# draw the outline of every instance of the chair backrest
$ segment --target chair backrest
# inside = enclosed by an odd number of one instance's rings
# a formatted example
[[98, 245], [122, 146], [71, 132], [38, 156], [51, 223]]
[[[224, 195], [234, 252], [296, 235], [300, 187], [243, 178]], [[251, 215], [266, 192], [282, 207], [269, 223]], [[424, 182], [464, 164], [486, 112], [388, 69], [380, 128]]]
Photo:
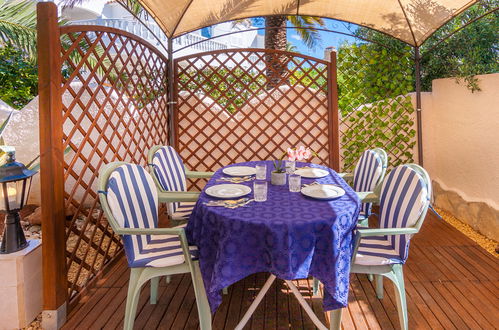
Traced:
[[[100, 179], [100, 188], [104, 193], [101, 197], [101, 203], [111, 226], [116, 230], [116, 227], [127, 228], [156, 228], [158, 225], [158, 195], [156, 187], [152, 178], [148, 172], [140, 166], [134, 164], [117, 163], [110, 164], [101, 172]], [[135, 256], [147, 246], [151, 240], [151, 235], [125, 235], [122, 237], [128, 261], [135, 260]]]
[[[183, 162], [179, 155], [173, 147], [169, 146], [158, 146], [151, 148], [149, 161], [153, 168], [153, 174], [161, 190], [166, 191], [186, 191], [187, 189], [185, 169]], [[178, 208], [180, 203], [168, 203], [168, 206], [170, 214], [174, 213]]]
[[[382, 181], [386, 172], [387, 164], [387, 156], [384, 150], [378, 148], [364, 151], [359, 160], [355, 168], [354, 172], [353, 187], [355, 191], [360, 192], [374, 191], [375, 189]], [[367, 217], [371, 214], [372, 203], [363, 203], [361, 209], [361, 213]]]
[[[426, 171], [418, 165], [414, 164], [409, 164], [396, 167], [390, 172], [385, 179], [381, 190], [379, 222], [380, 228], [395, 228], [414, 227], [419, 230], [425, 218], [430, 203], [431, 189], [431, 181]], [[409, 246], [411, 235], [396, 235], [387, 237], [393, 247], [403, 261], [407, 260]]]

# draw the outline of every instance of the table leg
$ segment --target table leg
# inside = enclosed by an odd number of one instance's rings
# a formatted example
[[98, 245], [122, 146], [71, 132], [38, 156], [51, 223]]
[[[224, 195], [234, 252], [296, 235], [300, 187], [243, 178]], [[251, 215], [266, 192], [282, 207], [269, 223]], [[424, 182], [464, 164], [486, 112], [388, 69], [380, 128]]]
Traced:
[[265, 295], [276, 278], [276, 276], [271, 274], [254, 300], [246, 312], [241, 320], [235, 328], [235, 330], [242, 330], [251, 317], [254, 312]]
[[341, 308], [339, 309], [338, 309], [330, 311], [330, 329], [333, 330], [340, 330], [341, 328], [341, 324], [342, 308]]
[[301, 294], [296, 286], [289, 280], [284, 281], [286, 282], [295, 296], [298, 300], [300, 304], [311, 319], [318, 329], [323, 330], [328, 330], [328, 329], [318, 318], [310, 306], [305, 300]]

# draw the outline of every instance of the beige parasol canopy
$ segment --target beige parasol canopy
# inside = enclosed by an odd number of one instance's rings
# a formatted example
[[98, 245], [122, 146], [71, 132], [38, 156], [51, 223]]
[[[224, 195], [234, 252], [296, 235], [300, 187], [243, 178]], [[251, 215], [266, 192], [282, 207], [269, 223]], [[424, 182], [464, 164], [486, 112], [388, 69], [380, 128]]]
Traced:
[[419, 46], [435, 31], [449, 20], [459, 14], [471, 5], [478, 1], [460, 0], [138, 0], [158, 22], [168, 37], [175, 37], [200, 28], [227, 21], [258, 16], [281, 15], [305, 15], [336, 19], [353, 23], [371, 28], [385, 33], [414, 46]]

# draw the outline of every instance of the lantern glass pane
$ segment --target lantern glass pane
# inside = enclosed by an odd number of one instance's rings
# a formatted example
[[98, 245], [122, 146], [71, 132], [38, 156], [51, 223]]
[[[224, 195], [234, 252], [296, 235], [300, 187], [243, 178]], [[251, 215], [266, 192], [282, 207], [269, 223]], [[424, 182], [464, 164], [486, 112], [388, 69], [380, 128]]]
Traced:
[[17, 191], [16, 198], [16, 208], [19, 209], [23, 207], [24, 203], [24, 197], [27, 191], [24, 191], [23, 186], [25, 185], [26, 179], [22, 179], [24, 180], [17, 181], [15, 182], [16, 186], [16, 193]]
[[3, 211], [8, 211], [9, 209], [8, 204], [8, 200], [6, 200], [4, 192], [5, 191], [7, 190], [7, 183], [1, 183], [0, 186], [0, 210]]
[[[2, 210], [10, 211], [19, 208], [20, 202], [19, 204], [20, 199], [18, 198], [18, 186], [17, 182], [7, 182], [2, 184], [1, 194], [2, 204]], [[20, 191], [19, 191], [20, 194], [22, 192]]]

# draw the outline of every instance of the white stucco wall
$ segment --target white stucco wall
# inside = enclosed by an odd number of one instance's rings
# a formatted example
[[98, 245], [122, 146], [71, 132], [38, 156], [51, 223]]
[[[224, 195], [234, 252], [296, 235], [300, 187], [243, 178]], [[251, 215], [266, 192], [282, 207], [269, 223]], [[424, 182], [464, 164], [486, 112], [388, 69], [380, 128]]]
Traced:
[[424, 166], [428, 171], [433, 180], [437, 182], [446, 190], [451, 190], [456, 192], [469, 202], [484, 202], [499, 211], [499, 73], [477, 76], [481, 90], [472, 94], [464, 84], [457, 84], [454, 78], [441, 79], [433, 80], [433, 93], [423, 93], [423, 128]]

